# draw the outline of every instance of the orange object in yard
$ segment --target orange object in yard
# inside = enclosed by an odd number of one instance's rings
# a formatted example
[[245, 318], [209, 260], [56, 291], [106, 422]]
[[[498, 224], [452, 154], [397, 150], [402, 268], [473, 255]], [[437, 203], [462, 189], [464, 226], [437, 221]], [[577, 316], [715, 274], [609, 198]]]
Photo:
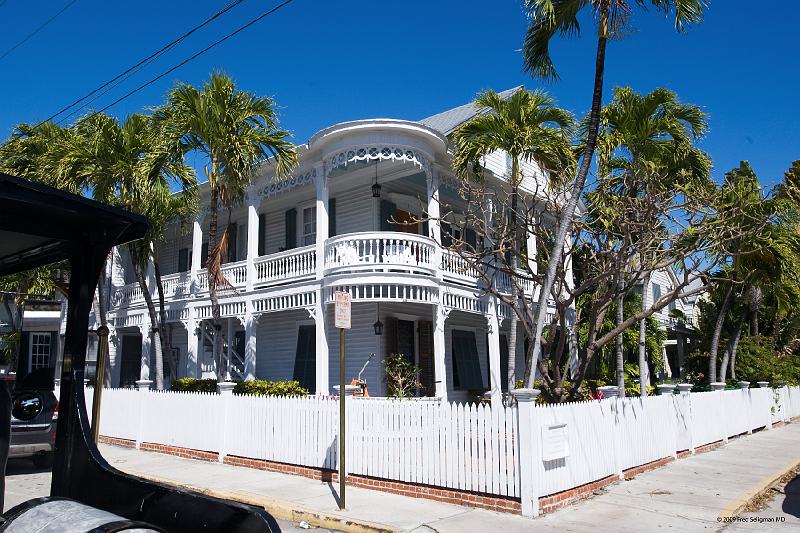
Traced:
[[350, 384], [359, 388], [354, 392], [354, 396], [359, 397], [369, 397], [368, 389], [365, 382], [353, 379]]

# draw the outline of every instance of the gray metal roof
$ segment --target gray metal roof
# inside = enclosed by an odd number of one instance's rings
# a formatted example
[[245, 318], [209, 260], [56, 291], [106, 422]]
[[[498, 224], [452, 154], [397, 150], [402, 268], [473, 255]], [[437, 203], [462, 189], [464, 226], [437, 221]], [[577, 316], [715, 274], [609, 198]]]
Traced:
[[[481, 111], [471, 102], [464, 105], [442, 112], [420, 120], [419, 122], [423, 124], [439, 131], [445, 135], [452, 133], [457, 127], [477, 114]], [[525, 86], [519, 86], [498, 93], [504, 99], [506, 99]]]

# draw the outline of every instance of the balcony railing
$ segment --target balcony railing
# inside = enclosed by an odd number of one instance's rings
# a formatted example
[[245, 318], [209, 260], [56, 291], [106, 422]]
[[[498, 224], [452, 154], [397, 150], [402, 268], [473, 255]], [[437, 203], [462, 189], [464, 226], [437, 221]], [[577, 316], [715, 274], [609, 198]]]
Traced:
[[165, 298], [173, 298], [180, 299], [188, 297], [191, 292], [191, 280], [188, 272], [181, 272], [183, 273], [178, 273], [162, 276], [162, 285]]
[[383, 271], [433, 274], [436, 269], [435, 259], [436, 245], [432, 239], [418, 235], [393, 232], [363, 232], [338, 236], [327, 240], [325, 248], [325, 273], [329, 274], [364, 271]]
[[316, 272], [316, 247], [312, 245], [287, 251], [260, 257], [256, 259], [255, 264], [256, 277], [255, 284], [261, 286], [283, 284], [296, 281], [305, 278], [312, 278]]

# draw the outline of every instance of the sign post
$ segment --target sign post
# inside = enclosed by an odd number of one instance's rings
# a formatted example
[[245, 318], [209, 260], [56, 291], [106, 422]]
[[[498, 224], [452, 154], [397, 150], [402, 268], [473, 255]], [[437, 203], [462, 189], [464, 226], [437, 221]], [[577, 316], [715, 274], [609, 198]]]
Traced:
[[345, 510], [345, 478], [346, 474], [345, 457], [346, 430], [345, 409], [346, 394], [345, 377], [345, 330], [351, 328], [351, 296], [349, 292], [338, 291], [334, 292], [335, 313], [335, 327], [339, 328], [339, 412], [340, 416], [339, 425], [339, 445], [338, 466], [339, 488], [339, 510]]

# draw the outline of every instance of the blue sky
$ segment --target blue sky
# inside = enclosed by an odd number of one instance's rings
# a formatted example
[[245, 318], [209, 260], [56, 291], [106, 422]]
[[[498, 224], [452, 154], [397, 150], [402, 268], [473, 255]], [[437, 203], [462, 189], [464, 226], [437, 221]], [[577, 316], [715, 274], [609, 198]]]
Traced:
[[[530, 88], [543, 87], [563, 106], [582, 116], [590, 102], [594, 55], [591, 19], [587, 19], [581, 39], [554, 41], [553, 53], [561, 78], [557, 83], [543, 83], [524, 74], [519, 50], [526, 23], [520, 0], [407, 1], [400, 2], [295, 0], [284, 9], [108, 111], [120, 117], [158, 103], [176, 80], [200, 85], [214, 67], [224, 69], [245, 89], [275, 98], [281, 107], [282, 126], [294, 132], [296, 142], [305, 142], [315, 131], [339, 121], [376, 117], [418, 119], [468, 101], [482, 88], [501, 90], [522, 84]], [[799, 58], [796, 41], [800, 12], [784, 0], [756, 9], [750, 0], [715, 0], [709, 8], [705, 22], [684, 35], [675, 34], [669, 21], [654, 12], [635, 12], [635, 32], [609, 45], [605, 90], [608, 99], [615, 85], [629, 85], [642, 92], [661, 86], [675, 90], [682, 99], [702, 106], [710, 115], [711, 130], [701, 146], [713, 156], [717, 178], [744, 159], [749, 160], [765, 184], [779, 181], [792, 160], [800, 159]], [[107, 80], [227, 4], [227, 0], [209, 2], [171, 1], [103, 2], [95, 0], [79, 0], [25, 44], [0, 60], [0, 138], [6, 138], [17, 122], [38, 122]], [[247, 0], [93, 105], [99, 108], [166, 69], [278, 2]], [[0, 55], [67, 4], [68, 0], [8, 0], [0, 6]]]

